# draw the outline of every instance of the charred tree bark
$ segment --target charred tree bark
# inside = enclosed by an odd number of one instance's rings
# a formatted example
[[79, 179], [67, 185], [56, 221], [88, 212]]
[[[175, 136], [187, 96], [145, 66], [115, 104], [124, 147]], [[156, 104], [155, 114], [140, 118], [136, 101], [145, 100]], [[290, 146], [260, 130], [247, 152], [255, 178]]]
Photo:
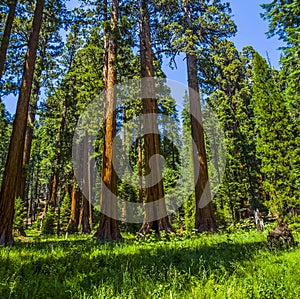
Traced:
[[13, 0], [10, 2], [9, 9], [9, 13], [6, 22], [4, 32], [1, 43], [0, 52], [0, 81], [2, 78], [6, 57], [8, 47], [14, 18], [17, 4], [17, 0]]
[[[107, 76], [105, 86], [106, 86], [105, 109], [105, 118], [104, 139], [102, 161], [102, 186], [100, 204], [101, 202], [100, 225], [95, 235], [97, 238], [108, 241], [113, 240], [121, 240], [122, 238], [117, 221], [117, 206], [116, 202], [117, 188], [117, 176], [113, 166], [113, 141], [116, 135], [116, 93], [115, 86], [117, 82], [117, 73], [114, 64], [117, 57], [117, 44], [116, 33], [118, 22], [118, 0], [113, 0], [112, 5], [110, 23], [110, 29], [108, 41], [107, 70]], [[110, 218], [107, 214], [111, 216]]]
[[[157, 235], [161, 231], [171, 232], [173, 229], [167, 216], [160, 217], [160, 215], [166, 215], [166, 208], [164, 200], [164, 189], [162, 177], [162, 169], [161, 162], [159, 157], [160, 153], [160, 142], [157, 119], [156, 115], [158, 111], [157, 103], [155, 97], [154, 73], [153, 56], [150, 32], [148, 4], [148, 0], [141, 0], [140, 40], [141, 74], [141, 76], [144, 80], [142, 84], [142, 101], [144, 121], [144, 129], [153, 133], [144, 135], [145, 159], [146, 193], [146, 203], [153, 203], [150, 209], [145, 210], [144, 222], [140, 230], [142, 234], [148, 233], [153, 229]], [[154, 162], [152, 170], [150, 167], [150, 158]], [[154, 202], [161, 199], [159, 206]]]
[[[214, 209], [211, 199], [211, 192], [209, 183], [207, 162], [205, 146], [204, 130], [202, 122], [199, 89], [197, 70], [197, 59], [195, 54], [192, 53], [196, 50], [192, 45], [190, 51], [186, 53], [188, 77], [190, 111], [193, 112], [193, 116], [190, 112], [191, 124], [191, 129], [192, 137], [194, 142], [193, 147], [193, 161], [194, 167], [195, 189], [196, 208], [195, 219], [195, 228], [199, 232], [213, 232], [217, 231], [217, 227]], [[184, 8], [187, 21], [187, 25], [191, 30], [192, 26], [192, 21], [190, 15], [190, 9], [188, 0]]]
[[15, 192], [17, 181], [18, 173], [22, 171], [22, 160], [23, 156], [27, 117], [30, 95], [31, 91], [37, 51], [40, 30], [41, 28], [43, 11], [45, 0], [37, 0], [31, 32], [26, 56], [24, 69], [16, 113], [13, 124], [13, 129], [10, 142], [8, 154], [3, 177], [0, 195], [0, 245], [13, 245], [12, 227], [14, 214]]

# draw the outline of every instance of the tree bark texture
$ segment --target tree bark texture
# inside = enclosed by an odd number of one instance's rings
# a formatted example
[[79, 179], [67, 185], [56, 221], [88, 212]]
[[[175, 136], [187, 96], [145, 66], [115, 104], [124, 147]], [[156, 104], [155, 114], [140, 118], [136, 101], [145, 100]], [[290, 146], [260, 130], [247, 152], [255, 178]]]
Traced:
[[[141, 76], [143, 81], [142, 86], [142, 100], [144, 124], [144, 129], [149, 132], [154, 132], [151, 134], [145, 134], [144, 137], [145, 166], [146, 186], [146, 203], [154, 203], [145, 212], [144, 222], [140, 230], [142, 234], [148, 233], [153, 229], [157, 235], [160, 231], [164, 231], [168, 232], [173, 231], [172, 227], [167, 216], [161, 217], [160, 219], [159, 215], [166, 215], [166, 209], [165, 202], [161, 201], [158, 207], [154, 202], [164, 198], [164, 189], [162, 175], [162, 168], [160, 158], [160, 142], [157, 119], [156, 115], [158, 112], [157, 102], [155, 98], [154, 70], [153, 61], [153, 56], [150, 32], [150, 22], [148, 6], [148, 0], [141, 0], [140, 40], [141, 72]], [[150, 167], [150, 157], [152, 160], [153, 164], [152, 170]], [[152, 219], [159, 219], [153, 221]]]
[[17, 4], [17, 0], [13, 0], [10, 2], [9, 9], [9, 13], [7, 18], [3, 35], [1, 43], [0, 52], [0, 81], [2, 78], [6, 57], [10, 37], [14, 19], [15, 15], [16, 8]]
[[[214, 209], [211, 199], [211, 192], [209, 183], [207, 162], [205, 144], [204, 131], [202, 121], [200, 100], [197, 67], [197, 58], [193, 51], [195, 50], [192, 45], [190, 51], [186, 53], [188, 77], [189, 97], [190, 108], [191, 130], [193, 142], [193, 161], [194, 167], [195, 189], [196, 210], [195, 217], [195, 229], [199, 232], [206, 232], [210, 231], [213, 232], [217, 231], [217, 227]], [[192, 29], [192, 22], [190, 14], [190, 9], [188, 0], [184, 8], [188, 27]]]
[[30, 96], [32, 85], [34, 71], [39, 37], [42, 21], [43, 11], [45, 0], [37, 0], [29, 42], [28, 48], [26, 56], [24, 70], [19, 96], [16, 113], [13, 124], [13, 128], [3, 178], [0, 195], [0, 244], [5, 245], [13, 245], [14, 242], [12, 234], [12, 229], [14, 213], [15, 194], [15, 190], [17, 183], [16, 179], [22, 170], [22, 163], [26, 128], [27, 122], [27, 116]]
[[[110, 31], [108, 35], [107, 71], [106, 85], [105, 108], [105, 118], [104, 139], [102, 161], [102, 186], [100, 202], [101, 206], [100, 217], [100, 225], [95, 235], [97, 238], [108, 241], [115, 240], [121, 240], [122, 238], [117, 220], [117, 207], [114, 203], [117, 193], [117, 176], [113, 166], [113, 141], [116, 135], [116, 93], [115, 86], [117, 82], [117, 72], [114, 63], [117, 57], [117, 42], [115, 33], [118, 23], [118, 0], [113, 0], [112, 2], [110, 24]], [[105, 62], [104, 60], [104, 71], [105, 69]], [[109, 212], [110, 217], [106, 213]]]

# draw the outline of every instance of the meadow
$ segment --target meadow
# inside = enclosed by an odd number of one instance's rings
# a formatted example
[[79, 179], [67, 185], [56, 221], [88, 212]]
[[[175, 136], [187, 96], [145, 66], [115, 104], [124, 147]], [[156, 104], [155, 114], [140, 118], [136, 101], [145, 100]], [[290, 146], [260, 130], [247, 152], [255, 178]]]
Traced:
[[[267, 232], [259, 233], [254, 230], [247, 231], [237, 230], [231, 233], [205, 234], [197, 235], [195, 234], [157, 238], [150, 236], [139, 240], [128, 234], [123, 243], [101, 243], [89, 236], [80, 235], [76, 236], [47, 238], [29, 234], [27, 238], [17, 242], [13, 248], [0, 248], [0, 298], [300, 298], [300, 248], [280, 249], [271, 249], [267, 246], [266, 239]], [[299, 241], [300, 233], [294, 232], [295, 239]]]

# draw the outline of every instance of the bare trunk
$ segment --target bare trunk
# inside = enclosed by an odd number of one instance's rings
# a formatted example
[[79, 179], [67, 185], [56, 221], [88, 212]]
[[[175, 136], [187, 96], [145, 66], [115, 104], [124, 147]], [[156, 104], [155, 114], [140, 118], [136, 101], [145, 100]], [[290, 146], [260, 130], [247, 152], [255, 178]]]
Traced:
[[56, 206], [57, 190], [57, 176], [56, 172], [53, 176], [53, 178], [51, 184], [51, 192], [49, 204], [54, 207]]
[[142, 140], [143, 139], [139, 138], [138, 143], [138, 167], [139, 185], [138, 191], [139, 197], [139, 202], [142, 203], [143, 201], [144, 196], [143, 191], [143, 178], [142, 180], [143, 172], [143, 155]]
[[[162, 176], [162, 168], [159, 156], [160, 154], [160, 141], [158, 131], [158, 126], [156, 114], [158, 113], [157, 103], [155, 97], [154, 73], [153, 60], [153, 55], [151, 43], [148, 4], [148, 0], [141, 0], [140, 40], [141, 71], [141, 75], [143, 79], [142, 90], [143, 99], [142, 99], [144, 122], [144, 129], [151, 132], [157, 132], [150, 134], [144, 134], [145, 158], [145, 167], [146, 185], [150, 187], [146, 187], [146, 203], [154, 203], [150, 208], [145, 211], [144, 222], [140, 230], [143, 234], [148, 233], [153, 229], [157, 235], [161, 231], [169, 232], [173, 230], [169, 221], [168, 217], [159, 218], [159, 215], [166, 215], [166, 208], [164, 200], [158, 207], [154, 202], [164, 197], [164, 190]], [[153, 170], [151, 169], [149, 163], [151, 157], [154, 162]], [[153, 182], [159, 182], [154, 185]], [[153, 221], [152, 219], [159, 219]]]
[[9, 43], [10, 36], [11, 32], [17, 4], [17, 0], [12, 0], [10, 4], [10, 6], [9, 13], [7, 18], [3, 35], [1, 43], [0, 52], [0, 81], [1, 79], [3, 74], [7, 51]]
[[[214, 209], [211, 199], [211, 193], [208, 175], [208, 171], [205, 146], [204, 129], [203, 130], [201, 111], [198, 80], [197, 69], [197, 59], [195, 55], [190, 53], [194, 53], [194, 48], [192, 45], [189, 52], [186, 55], [187, 60], [188, 80], [189, 94], [190, 110], [193, 114], [190, 113], [191, 123], [191, 129], [193, 141], [193, 161], [194, 167], [195, 189], [196, 208], [195, 219], [195, 228], [200, 232], [212, 231], [213, 232], [217, 231], [217, 227]], [[192, 29], [192, 22], [190, 16], [190, 10], [189, 3], [186, 3], [184, 8], [187, 19], [188, 27]]]
[[82, 199], [80, 212], [79, 225], [81, 228], [82, 233], [89, 234], [91, 233], [91, 231], [89, 219], [89, 203], [85, 196], [82, 193]]
[[[116, 28], [117, 30], [118, 18], [118, 0], [112, 0], [112, 6], [110, 24], [110, 30], [108, 42], [107, 71], [106, 87], [105, 110], [105, 120], [104, 143], [102, 161], [102, 186], [100, 203], [101, 203], [100, 225], [95, 235], [97, 238], [105, 240], [121, 240], [122, 238], [117, 221], [117, 207], [113, 203], [113, 197], [117, 195], [117, 177], [113, 165], [113, 149], [112, 147], [113, 141], [116, 135], [116, 92], [114, 88], [117, 82], [117, 73], [114, 64], [117, 54], [117, 47], [115, 33]], [[106, 216], [108, 211], [112, 217]], [[110, 191], [106, 192], [106, 187]]]
[[3, 177], [0, 196], [0, 245], [13, 245], [12, 227], [14, 214], [15, 190], [17, 183], [16, 179], [18, 175], [18, 173], [22, 171], [22, 162], [24, 147], [28, 108], [32, 84], [38, 45], [39, 33], [41, 28], [43, 11], [45, 0], [38, 0], [36, 5], [30, 38], [26, 57], [23, 76], [19, 96], [16, 113], [13, 124], [13, 129], [10, 142], [8, 154]]
[[90, 157], [91, 153], [90, 142], [88, 145], [88, 155], [87, 160], [88, 158], [87, 165], [87, 172], [88, 179], [87, 177], [88, 183], [88, 193], [89, 211], [89, 222], [90, 230], [94, 229], [93, 228], [93, 213], [92, 196], [92, 182], [91, 164]]
[[72, 232], [77, 232], [79, 223], [79, 194], [80, 194], [76, 187], [75, 178], [74, 176], [73, 186], [72, 184], [71, 201], [71, 212], [69, 222], [67, 227], [67, 231]]
[[[88, 198], [91, 196], [88, 194], [82, 194], [82, 201], [81, 205], [80, 216], [79, 225], [81, 226], [82, 232], [87, 234], [91, 233], [91, 230], [89, 220], [90, 220], [89, 213], [90, 209], [89, 208], [89, 203]], [[86, 135], [83, 141], [83, 163], [82, 167], [83, 181], [83, 185], [86, 186], [89, 184], [88, 177], [89, 177], [88, 172], [89, 155], [88, 146], [88, 140], [87, 135]], [[88, 192], [89, 194], [89, 188], [85, 188]]]
[[22, 175], [19, 175], [18, 182], [16, 190], [16, 198], [20, 197], [25, 203], [26, 197], [26, 189], [26, 178], [28, 175], [28, 169], [30, 157], [31, 147], [33, 135], [33, 125], [35, 117], [35, 113], [34, 113], [30, 111], [28, 114], [28, 121], [26, 129], [24, 147], [23, 159], [22, 164]]
[[25, 203], [27, 199], [26, 188], [26, 181], [28, 177], [28, 170], [31, 150], [34, 127], [36, 109], [40, 90], [41, 86], [40, 78], [42, 74], [44, 67], [44, 62], [46, 55], [46, 51], [48, 43], [47, 39], [41, 46], [41, 54], [39, 58], [39, 64], [36, 72], [33, 79], [34, 87], [32, 91], [31, 96], [29, 107], [27, 124], [25, 136], [25, 140], [22, 166], [23, 170], [22, 176], [20, 176], [20, 181], [16, 190], [16, 198], [20, 197]]

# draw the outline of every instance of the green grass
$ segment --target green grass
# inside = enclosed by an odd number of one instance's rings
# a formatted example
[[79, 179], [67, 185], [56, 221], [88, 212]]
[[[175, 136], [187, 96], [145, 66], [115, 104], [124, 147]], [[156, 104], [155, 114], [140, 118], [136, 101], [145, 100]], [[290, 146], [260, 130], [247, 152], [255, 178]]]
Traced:
[[[266, 245], [266, 233], [260, 234], [254, 231], [246, 232], [238, 231], [233, 234], [202, 235], [186, 237], [174, 237], [170, 240], [163, 238], [155, 240], [151, 237], [146, 240], [135, 240], [128, 238], [122, 243], [100, 243], [89, 237], [82, 236], [72, 237], [66, 240], [62, 238], [50, 238], [46, 239], [31, 235], [26, 242], [18, 242], [14, 248], [0, 248], [0, 298], [300, 298], [300, 249], [296, 248], [285, 251], [276, 250], [271, 252]], [[297, 233], [295, 238], [299, 241]]]

